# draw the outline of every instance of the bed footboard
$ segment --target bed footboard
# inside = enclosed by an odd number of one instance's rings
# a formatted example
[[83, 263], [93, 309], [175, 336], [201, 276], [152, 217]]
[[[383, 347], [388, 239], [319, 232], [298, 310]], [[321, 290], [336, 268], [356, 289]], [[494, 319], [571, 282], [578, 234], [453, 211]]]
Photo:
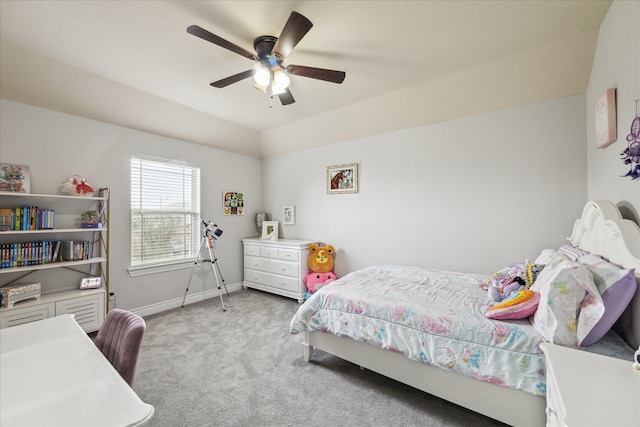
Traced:
[[[303, 344], [305, 361], [310, 361], [314, 348], [322, 350], [365, 368], [484, 415], [511, 425], [543, 427], [546, 423], [546, 402], [545, 398], [520, 391], [473, 379], [438, 368], [412, 361], [398, 353], [383, 350], [376, 347], [347, 338], [342, 338], [328, 333], [316, 332], [306, 332]], [[506, 406], [503, 402], [510, 402]]]

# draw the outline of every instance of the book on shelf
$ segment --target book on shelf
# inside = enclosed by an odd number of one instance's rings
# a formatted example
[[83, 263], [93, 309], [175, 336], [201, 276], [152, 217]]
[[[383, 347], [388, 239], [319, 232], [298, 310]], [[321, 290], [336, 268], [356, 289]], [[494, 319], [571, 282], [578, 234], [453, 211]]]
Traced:
[[22, 242], [0, 243], [0, 268], [5, 269], [53, 263], [61, 261], [59, 255], [60, 253], [61, 241], [57, 240], [44, 240], [35, 242]]
[[0, 208], [0, 231], [6, 231], [10, 230], [19, 231], [28, 231], [46, 229], [53, 229], [54, 225], [55, 211], [48, 209], [41, 209], [36, 206], [28, 206], [26, 205], [13, 208]]

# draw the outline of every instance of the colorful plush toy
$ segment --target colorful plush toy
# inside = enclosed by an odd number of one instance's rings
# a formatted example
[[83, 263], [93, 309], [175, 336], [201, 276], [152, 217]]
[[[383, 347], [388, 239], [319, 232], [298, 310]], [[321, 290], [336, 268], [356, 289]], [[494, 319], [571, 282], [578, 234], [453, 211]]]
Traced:
[[63, 184], [62, 191], [65, 193], [76, 196], [92, 196], [95, 190], [85, 181], [87, 180], [77, 175], [73, 175], [75, 176], [70, 177], [68, 181]]
[[311, 244], [309, 248], [308, 267], [310, 271], [318, 273], [327, 273], [333, 271], [335, 250], [331, 244], [323, 247], [316, 244]]
[[337, 279], [336, 275], [332, 272], [327, 273], [323, 273], [309, 272], [303, 279], [303, 281], [306, 285], [309, 293], [313, 293], [320, 289], [326, 285]]
[[506, 269], [494, 274], [488, 283], [488, 289], [489, 297], [494, 301], [501, 302], [510, 297], [512, 293], [521, 291], [530, 288], [536, 279], [538, 274], [544, 267], [544, 265], [529, 263], [521, 264], [512, 264]]
[[337, 279], [333, 271], [335, 250], [332, 245], [320, 246], [316, 244], [312, 244], [309, 248], [308, 266], [310, 271], [302, 280], [306, 285], [308, 290], [305, 297], [305, 300], [318, 290]]

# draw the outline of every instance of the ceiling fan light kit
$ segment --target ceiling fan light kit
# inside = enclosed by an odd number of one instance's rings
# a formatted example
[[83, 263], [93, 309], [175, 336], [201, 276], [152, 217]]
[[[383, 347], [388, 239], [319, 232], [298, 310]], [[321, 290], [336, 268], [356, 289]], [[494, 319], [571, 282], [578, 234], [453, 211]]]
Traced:
[[192, 25], [187, 28], [187, 32], [200, 38], [258, 63], [254, 69], [248, 70], [211, 83], [210, 85], [217, 88], [223, 88], [229, 85], [253, 76], [255, 82], [253, 86], [270, 97], [277, 95], [283, 105], [293, 104], [295, 100], [289, 89], [290, 81], [289, 75], [293, 75], [341, 84], [346, 76], [346, 72], [296, 65], [286, 65], [282, 63], [313, 25], [307, 18], [293, 10], [279, 37], [269, 36], [259, 36], [254, 41], [254, 47], [256, 55], [196, 25]]

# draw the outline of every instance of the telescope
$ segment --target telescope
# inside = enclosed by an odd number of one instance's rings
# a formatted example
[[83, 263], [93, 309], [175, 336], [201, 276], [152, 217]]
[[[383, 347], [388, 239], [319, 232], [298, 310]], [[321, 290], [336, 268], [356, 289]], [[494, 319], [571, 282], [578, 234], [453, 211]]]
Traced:
[[217, 227], [217, 225], [212, 223], [213, 222], [208, 222], [208, 223], [203, 220], [201, 220], [203, 227], [204, 225], [205, 231], [205, 235], [214, 239], [221, 236], [223, 232], [220, 228]]

